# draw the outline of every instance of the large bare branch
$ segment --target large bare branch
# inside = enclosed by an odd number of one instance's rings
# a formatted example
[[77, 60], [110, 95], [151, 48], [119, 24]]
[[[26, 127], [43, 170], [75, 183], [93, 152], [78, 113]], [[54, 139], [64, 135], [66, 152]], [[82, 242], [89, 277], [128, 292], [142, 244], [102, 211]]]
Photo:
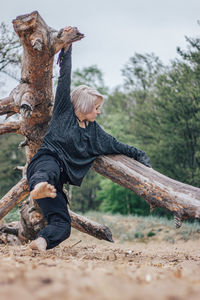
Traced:
[[4, 217], [7, 213], [25, 198], [29, 193], [27, 180], [24, 176], [5, 196], [0, 200], [0, 219]]
[[20, 134], [21, 132], [20, 128], [21, 126], [21, 122], [19, 121], [13, 121], [11, 122], [6, 122], [2, 124], [0, 124], [0, 135], [8, 133], [16, 133]]
[[14, 101], [14, 98], [11, 96], [4, 98], [0, 100], [0, 115], [9, 114], [9, 115], [14, 114], [19, 112], [19, 107], [17, 107]]
[[62, 29], [58, 32], [53, 32], [52, 35], [51, 40], [52, 46], [54, 50], [54, 53], [56, 53], [60, 50], [61, 50], [64, 45], [65, 47], [65, 44], [74, 42], [80, 40], [84, 37], [84, 34], [80, 33], [76, 27], [73, 27], [71, 32], [67, 32]]
[[106, 226], [102, 225], [96, 222], [92, 221], [85, 217], [79, 215], [70, 210], [69, 209], [70, 218], [71, 216], [72, 227], [84, 233], [86, 233], [99, 239], [102, 240], [102, 239], [111, 242], [113, 242], [111, 230]]
[[200, 218], [200, 189], [174, 180], [157, 172], [151, 168], [146, 167], [134, 160], [122, 155], [114, 155], [110, 156], [102, 156], [97, 159], [96, 160], [93, 166], [94, 170], [115, 182], [131, 190], [142, 197], [150, 204], [151, 210], [157, 207], [163, 207], [174, 213], [176, 226], [180, 228], [182, 219], [193, 218]]

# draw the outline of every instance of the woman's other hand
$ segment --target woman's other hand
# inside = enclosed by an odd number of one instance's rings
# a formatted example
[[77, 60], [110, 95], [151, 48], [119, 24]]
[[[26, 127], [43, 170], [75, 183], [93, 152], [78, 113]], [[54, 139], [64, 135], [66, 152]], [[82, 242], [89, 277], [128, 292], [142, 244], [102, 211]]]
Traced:
[[137, 156], [136, 160], [141, 163], [145, 165], [146, 166], [151, 168], [150, 161], [145, 152], [140, 150], [138, 150]]

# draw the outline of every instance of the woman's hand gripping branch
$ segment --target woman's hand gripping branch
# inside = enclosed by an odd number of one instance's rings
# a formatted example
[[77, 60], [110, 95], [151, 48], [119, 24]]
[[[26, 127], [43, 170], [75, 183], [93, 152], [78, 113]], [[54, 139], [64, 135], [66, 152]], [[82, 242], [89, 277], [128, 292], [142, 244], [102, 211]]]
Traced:
[[63, 48], [65, 49], [65, 53], [67, 51], [69, 47], [73, 42], [78, 41], [83, 38], [84, 38], [84, 34], [80, 33], [78, 29], [76, 28], [78, 27], [74, 27], [69, 26], [65, 27], [62, 31], [62, 40], [64, 41], [64, 45]]

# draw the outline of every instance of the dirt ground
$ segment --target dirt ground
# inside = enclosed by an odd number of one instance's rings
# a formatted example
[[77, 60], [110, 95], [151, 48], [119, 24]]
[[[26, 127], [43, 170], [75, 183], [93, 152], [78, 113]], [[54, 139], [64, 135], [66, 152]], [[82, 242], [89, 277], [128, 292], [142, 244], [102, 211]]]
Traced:
[[32, 300], [44, 300], [49, 299], [62, 300], [66, 299], [75, 300], [105, 300], [134, 300], [145, 299], [152, 300], [161, 299], [173, 300], [186, 299], [184, 300], [200, 299], [200, 239], [186, 241], [177, 239], [173, 244], [168, 241], [162, 241], [155, 236], [145, 241], [128, 241], [122, 242], [117, 238], [114, 244], [97, 240], [91, 237], [73, 230], [70, 238], [57, 247], [42, 254], [29, 250], [28, 245], [18, 246], [0, 245], [1, 258], [0, 261], [0, 299], [5, 300], [23, 299]]

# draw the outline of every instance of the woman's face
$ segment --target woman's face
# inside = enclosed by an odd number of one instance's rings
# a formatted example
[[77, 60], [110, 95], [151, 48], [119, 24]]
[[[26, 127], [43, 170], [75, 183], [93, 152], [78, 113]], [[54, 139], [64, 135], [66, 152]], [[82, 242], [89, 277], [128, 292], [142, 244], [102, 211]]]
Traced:
[[93, 112], [87, 113], [89, 114], [84, 115], [86, 120], [90, 122], [94, 122], [94, 121], [99, 114], [101, 113], [100, 109], [103, 103], [103, 100], [99, 97], [95, 103], [94, 107], [92, 111]]

